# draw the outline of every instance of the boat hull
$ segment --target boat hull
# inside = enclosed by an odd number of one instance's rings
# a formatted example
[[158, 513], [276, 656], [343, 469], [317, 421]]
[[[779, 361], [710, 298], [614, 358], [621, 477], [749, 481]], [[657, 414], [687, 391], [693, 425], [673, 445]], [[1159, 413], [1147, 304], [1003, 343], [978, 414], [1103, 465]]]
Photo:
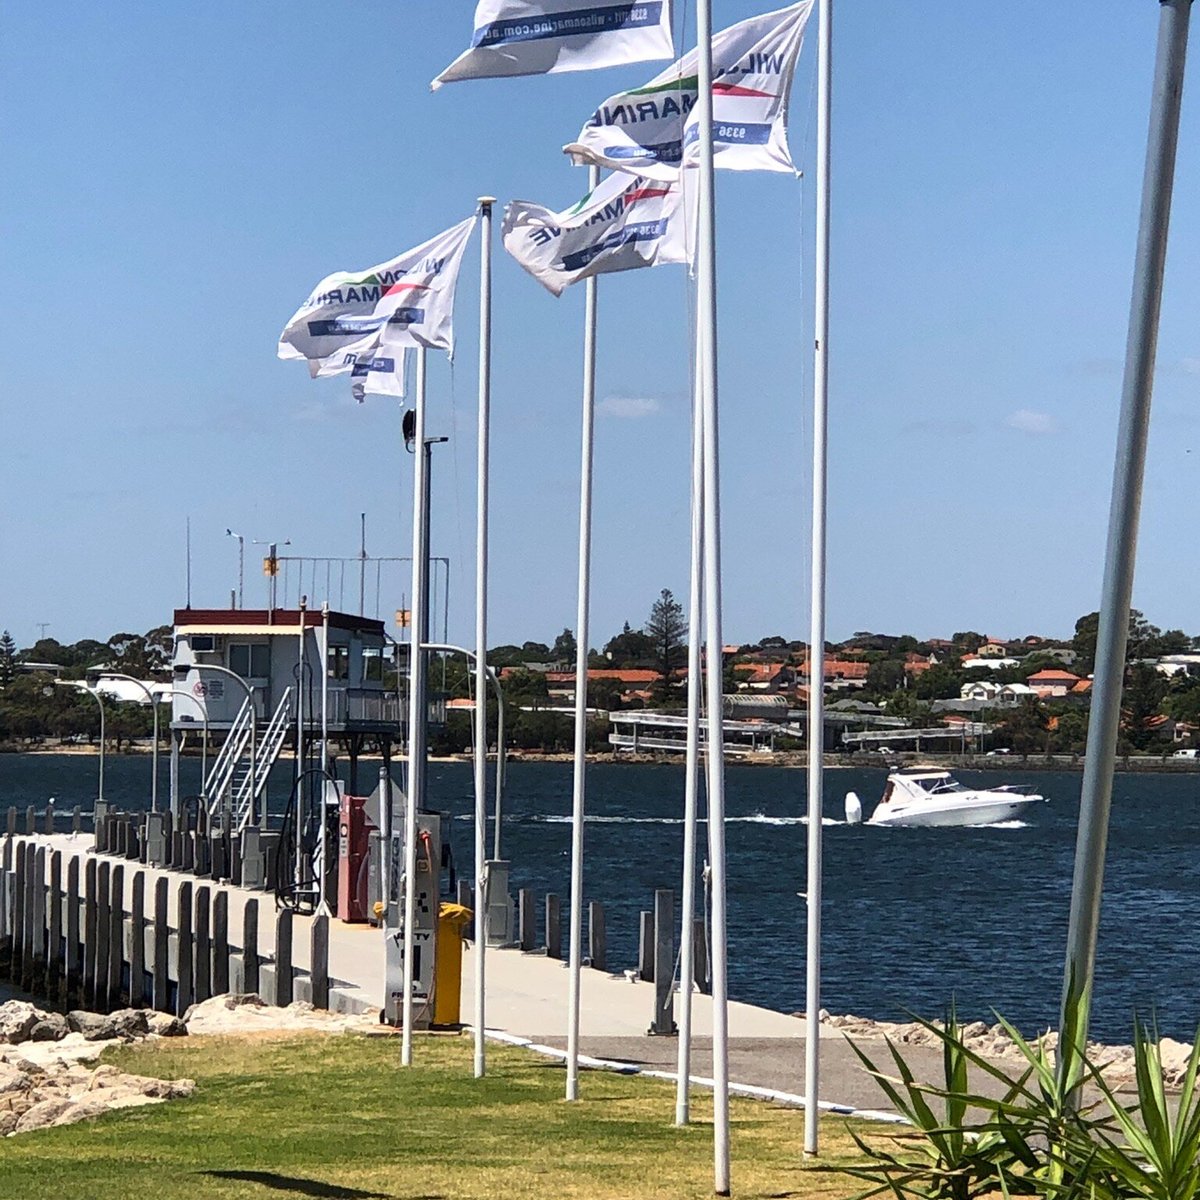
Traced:
[[929, 805], [895, 808], [886, 813], [876, 812], [867, 824], [906, 827], [965, 827], [997, 824], [1015, 819], [1031, 805], [1042, 802], [1041, 796], [1014, 795], [1009, 797], [981, 795], [969, 800], [959, 796], [955, 802], [939, 806]]

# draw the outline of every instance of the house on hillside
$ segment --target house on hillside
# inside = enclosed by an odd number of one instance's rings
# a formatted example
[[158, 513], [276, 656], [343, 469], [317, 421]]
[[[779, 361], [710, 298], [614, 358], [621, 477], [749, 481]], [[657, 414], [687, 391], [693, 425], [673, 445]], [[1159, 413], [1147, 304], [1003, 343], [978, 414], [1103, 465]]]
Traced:
[[1045, 698], [1066, 696], [1082, 678], [1069, 671], [1049, 668], [1033, 673], [1027, 678], [1026, 683], [1036, 691], [1039, 697]]

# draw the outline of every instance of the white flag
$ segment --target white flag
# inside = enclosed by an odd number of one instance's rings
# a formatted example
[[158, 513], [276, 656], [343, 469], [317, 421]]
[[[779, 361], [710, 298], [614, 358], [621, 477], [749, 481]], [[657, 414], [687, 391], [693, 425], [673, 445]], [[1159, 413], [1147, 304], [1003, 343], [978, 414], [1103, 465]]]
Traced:
[[619, 172], [607, 177], [595, 190], [561, 214], [529, 202], [515, 200], [505, 207], [502, 234], [504, 248], [531, 274], [556, 296], [578, 280], [606, 273], [690, 261], [691, 231], [695, 230], [693, 187], [691, 206], [682, 202], [684, 187], [682, 180], [654, 181]]
[[322, 377], [346, 374], [350, 375], [353, 397], [361, 403], [366, 394], [386, 395], [402, 399], [406, 397], [406, 377], [409, 347], [382, 349], [377, 338], [371, 345], [358, 349], [344, 351], [321, 363], [316, 369], [315, 376]]
[[[740, 22], [716, 34], [712, 42], [714, 162], [722, 169], [796, 172], [787, 144], [787, 110], [794, 70], [814, 0], [804, 0], [796, 5]], [[694, 109], [698, 96], [696, 51], [692, 51], [643, 87], [615, 95], [604, 102], [582, 130], [578, 141], [563, 148], [578, 164], [591, 163], [654, 178], [669, 178], [681, 165], [696, 166], [698, 158], [699, 125]]]
[[674, 53], [669, 0], [478, 0], [471, 48], [454, 61], [431, 85], [435, 90], [444, 83], [488, 77], [507, 77], [593, 69], [671, 57]]
[[283, 329], [278, 348], [279, 358], [308, 360], [311, 375], [341, 373], [350, 369], [345, 356], [371, 354], [381, 347], [385, 353], [416, 346], [453, 350], [452, 316], [455, 287], [463, 253], [476, 221], [474, 216], [397, 258], [360, 272], [338, 272], [325, 277]]

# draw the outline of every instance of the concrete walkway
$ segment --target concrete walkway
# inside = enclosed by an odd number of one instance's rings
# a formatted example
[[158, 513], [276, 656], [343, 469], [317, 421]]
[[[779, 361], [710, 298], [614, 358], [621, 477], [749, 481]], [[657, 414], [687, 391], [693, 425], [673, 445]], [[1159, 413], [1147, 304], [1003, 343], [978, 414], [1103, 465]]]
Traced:
[[[485, 1025], [491, 1031], [557, 1048], [566, 1047], [569, 973], [565, 962], [534, 953], [489, 949], [485, 956], [487, 991]], [[585, 967], [582, 972], [581, 1049], [588, 1056], [631, 1064], [647, 1070], [675, 1072], [678, 1050], [677, 1038], [647, 1036], [654, 1002], [654, 985]], [[736, 1001], [729, 1004], [730, 1078], [736, 1083], [798, 1095], [804, 1092], [804, 1022], [796, 1017]], [[370, 1012], [383, 1009], [384, 959], [381, 931], [370, 926], [331, 920], [329, 944], [331, 1008]], [[134, 873], [145, 871], [147, 898], [159, 877], [170, 879], [169, 908], [174, 920], [179, 882], [228, 893], [230, 942], [240, 945], [243, 909], [251, 898], [259, 902], [259, 946], [261, 955], [272, 955], [275, 947], [274, 899], [271, 894], [124, 861], [126, 904], [130, 901]], [[838, 1030], [822, 1028], [821, 1100], [834, 1105], [873, 1110], [886, 1106], [885, 1098]], [[712, 998], [696, 993], [693, 997], [693, 1078], [711, 1076]], [[941, 1053], [935, 1048], [909, 1046], [904, 1053], [919, 1078], [935, 1081], [941, 1074]], [[90, 834], [39, 836], [36, 841], [63, 852], [64, 858], [91, 855]], [[467, 946], [464, 953], [461, 1018], [465, 1025], [473, 1021], [475, 947]], [[308, 970], [311, 917], [294, 917], [294, 966]], [[867, 1042], [868, 1052], [882, 1067], [887, 1063], [883, 1042]]]

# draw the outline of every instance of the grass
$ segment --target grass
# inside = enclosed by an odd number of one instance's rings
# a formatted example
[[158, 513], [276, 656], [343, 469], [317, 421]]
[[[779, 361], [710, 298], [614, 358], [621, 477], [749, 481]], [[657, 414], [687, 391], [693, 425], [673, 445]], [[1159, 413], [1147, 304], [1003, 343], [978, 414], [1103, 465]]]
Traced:
[[[198, 1083], [191, 1099], [111, 1113], [99, 1120], [0, 1141], [0, 1196], [7, 1200], [147, 1200], [314, 1197], [330, 1200], [457, 1200], [461, 1198], [702, 1197], [712, 1194], [711, 1100], [705, 1092], [696, 1094], [693, 1126], [675, 1128], [673, 1084], [591, 1071], [581, 1078], [581, 1102], [564, 1102], [562, 1065], [510, 1047], [490, 1047], [488, 1077], [471, 1079], [471, 1049], [466, 1039], [424, 1038], [415, 1042], [415, 1067], [400, 1070], [398, 1040], [348, 1036], [257, 1040], [193, 1038], [157, 1041], [110, 1051], [105, 1059], [133, 1072], [165, 1078], [190, 1077]], [[801, 1159], [803, 1113], [758, 1102], [733, 1100], [733, 1184], [736, 1197], [774, 1198], [847, 1197], [861, 1190], [854, 1180], [807, 1167]], [[822, 1162], [827, 1166], [858, 1157], [841, 1118], [823, 1121]]]

